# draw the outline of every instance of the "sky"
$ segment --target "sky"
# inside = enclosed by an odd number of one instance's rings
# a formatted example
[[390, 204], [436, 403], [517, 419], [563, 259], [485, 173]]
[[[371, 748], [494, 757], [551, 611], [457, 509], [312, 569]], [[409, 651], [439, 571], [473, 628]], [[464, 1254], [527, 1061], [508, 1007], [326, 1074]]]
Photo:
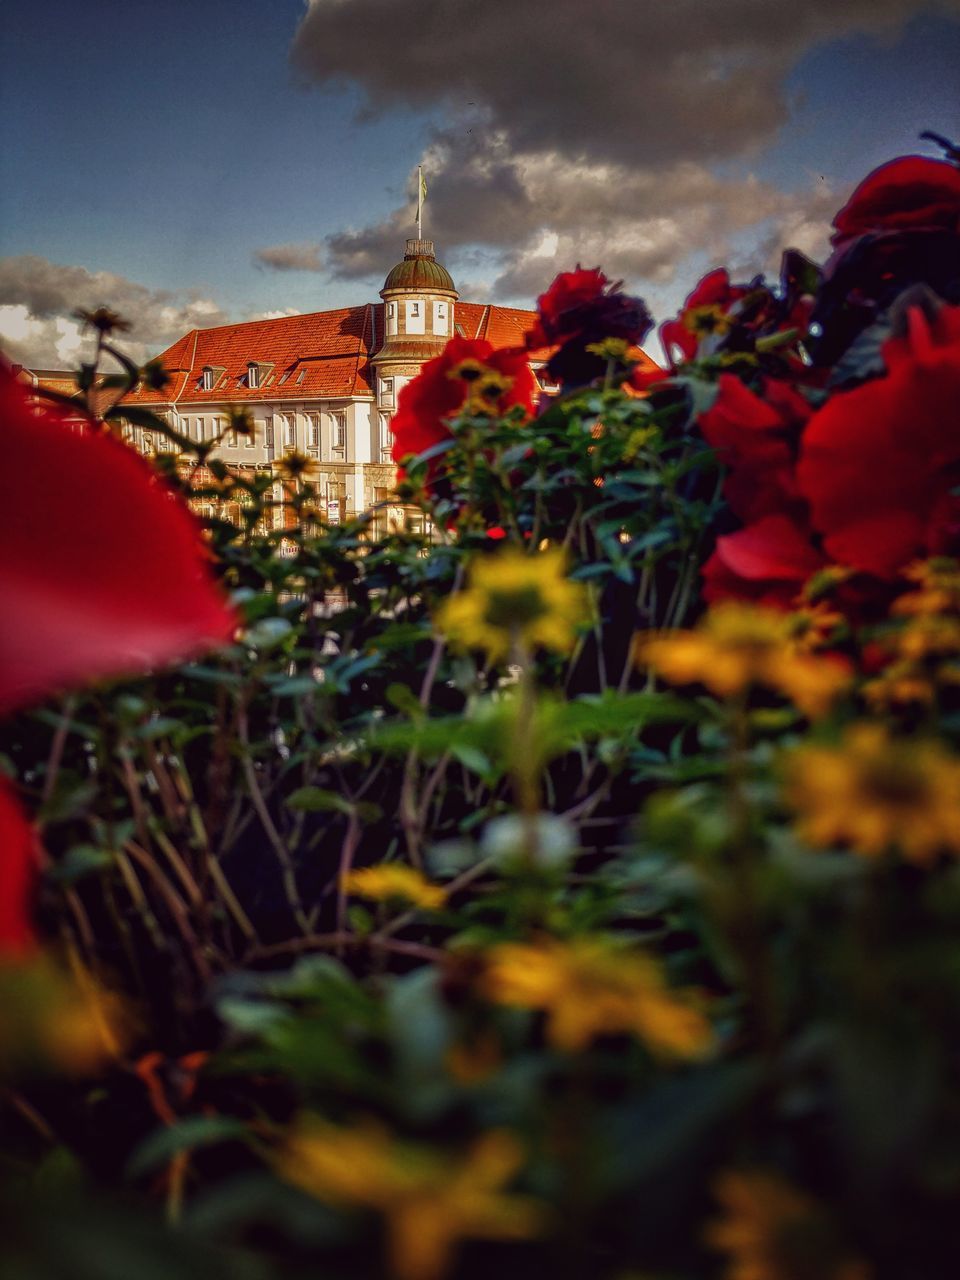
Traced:
[[466, 300], [529, 306], [559, 270], [597, 265], [645, 299], [658, 320], [672, 316], [704, 270], [723, 263], [741, 278], [775, 267], [787, 244], [824, 257], [831, 218], [868, 169], [900, 153], [937, 150], [917, 137], [925, 129], [960, 138], [960, 0], [669, 0], [271, 0], [6, 0], [0, 88], [0, 346], [11, 359], [38, 367], [65, 367], [79, 360], [87, 340], [71, 316], [76, 307], [111, 306], [133, 322], [125, 346], [137, 360], [156, 353], [194, 327], [373, 301], [414, 227], [416, 167], [422, 162], [428, 186], [423, 225]]

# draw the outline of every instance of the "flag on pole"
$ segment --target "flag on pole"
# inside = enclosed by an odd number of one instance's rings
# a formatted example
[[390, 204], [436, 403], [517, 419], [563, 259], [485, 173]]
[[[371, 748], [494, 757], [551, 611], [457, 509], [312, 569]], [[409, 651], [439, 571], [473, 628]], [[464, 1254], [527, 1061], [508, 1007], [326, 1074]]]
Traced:
[[427, 185], [423, 175], [422, 166], [418, 166], [418, 194], [417, 217], [417, 231], [418, 239], [422, 237], [422, 206], [427, 194]]

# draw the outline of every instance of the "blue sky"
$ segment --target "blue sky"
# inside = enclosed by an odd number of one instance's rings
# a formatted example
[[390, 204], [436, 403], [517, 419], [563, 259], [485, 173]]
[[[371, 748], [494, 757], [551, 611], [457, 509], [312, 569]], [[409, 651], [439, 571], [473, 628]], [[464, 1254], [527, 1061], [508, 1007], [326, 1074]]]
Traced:
[[[517, 82], [529, 74], [531, 119], [524, 120], [524, 97], [441, 31], [424, 33], [409, 83], [395, 72], [409, 55], [381, 19], [385, 0], [319, 1], [298, 36], [303, 0], [132, 3], [128, 0], [7, 0], [0, 105], [6, 125], [0, 149], [0, 331], [15, 356], [50, 364], [70, 351], [69, 311], [98, 297], [137, 314], [133, 344], [157, 350], [191, 324], [369, 300], [408, 234], [407, 185], [419, 159], [426, 159], [431, 188], [425, 215], [437, 230], [440, 254], [473, 296], [528, 304], [556, 269], [598, 260], [667, 314], [719, 255], [744, 269], [755, 267], [780, 233], [814, 252], [823, 242], [830, 214], [869, 167], [918, 144], [921, 128], [960, 135], [960, 7], [875, 0], [890, 24], [832, 19], [831, 6], [785, 51], [777, 29], [764, 29], [753, 47], [707, 30], [695, 94], [711, 66], [747, 58], [742, 78], [754, 77], [770, 99], [731, 117], [729, 137], [705, 155], [675, 79], [649, 100], [625, 77], [622, 115], [616, 95], [571, 117], [583, 135], [567, 151], [562, 129], [539, 145], [534, 114], [558, 92], [542, 65], [576, 47], [577, 27], [533, 28], [541, 37], [505, 69]], [[255, 256], [271, 247], [295, 262], [290, 246], [313, 251], [324, 270], [274, 270]], [[390, 0], [418, 31], [418, 0]], [[680, 36], [667, 26], [654, 34], [668, 55]], [[503, 13], [535, 12], [541, 0], [515, 0]], [[645, 5], [622, 0], [624, 14], [644, 13]], [[748, 20], [755, 0], [735, 0]]]

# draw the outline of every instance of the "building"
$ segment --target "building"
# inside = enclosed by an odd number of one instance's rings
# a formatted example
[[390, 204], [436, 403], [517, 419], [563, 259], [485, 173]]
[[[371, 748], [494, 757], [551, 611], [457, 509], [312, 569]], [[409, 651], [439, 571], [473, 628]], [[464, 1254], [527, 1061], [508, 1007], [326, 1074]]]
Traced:
[[[272, 471], [278, 458], [293, 450], [315, 459], [320, 509], [332, 524], [374, 507], [379, 529], [423, 518], [390, 502], [395, 480], [390, 423], [402, 387], [456, 334], [488, 340], [494, 347], [521, 346], [536, 317], [535, 311], [461, 301], [449, 272], [436, 259], [431, 240], [407, 239], [404, 257], [387, 275], [378, 302], [320, 312], [192, 330], [158, 356], [170, 378], [162, 394], [140, 385], [120, 403], [149, 410], [181, 434], [197, 441], [218, 442], [213, 455], [238, 472]], [[74, 375], [58, 370], [24, 370], [17, 375], [34, 386], [68, 396], [77, 394]], [[161, 434], [130, 422], [124, 428], [127, 439], [144, 454], [174, 450], [174, 444]], [[230, 411], [239, 405], [249, 409], [256, 431], [246, 437], [230, 430]], [[276, 485], [272, 518], [282, 522], [282, 487]], [[550, 352], [531, 352], [531, 364], [538, 376]], [[111, 393], [94, 389], [94, 408], [113, 404]], [[210, 475], [202, 468], [192, 474], [203, 483]]]
[[[193, 330], [159, 355], [170, 379], [162, 395], [141, 386], [122, 402], [151, 410], [194, 441], [222, 438], [216, 453], [229, 467], [267, 469], [287, 451], [296, 450], [318, 460], [320, 505], [331, 523], [389, 501], [395, 479], [390, 422], [401, 389], [455, 334], [486, 339], [496, 347], [520, 345], [536, 314], [531, 311], [461, 301], [449, 272], [436, 260], [431, 240], [409, 239], [404, 257], [387, 275], [378, 302], [321, 312]], [[167, 440], [137, 426], [127, 426], [127, 437], [144, 453], [173, 447]], [[229, 408], [240, 405], [251, 410], [256, 429], [252, 437], [229, 434]]]

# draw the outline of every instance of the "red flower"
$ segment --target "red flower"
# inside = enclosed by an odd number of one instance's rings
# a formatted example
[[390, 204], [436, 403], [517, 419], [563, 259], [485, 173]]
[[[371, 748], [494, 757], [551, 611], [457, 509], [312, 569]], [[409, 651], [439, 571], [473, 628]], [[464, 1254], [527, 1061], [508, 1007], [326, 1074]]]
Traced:
[[932, 320], [917, 306], [908, 308], [906, 335], [889, 341], [882, 350], [888, 373], [847, 392], [838, 393], [811, 418], [805, 432], [797, 471], [800, 488], [810, 504], [813, 527], [823, 536], [824, 546], [832, 559], [886, 579], [894, 577], [909, 560], [921, 554], [957, 553], [960, 548], [960, 503], [952, 493], [960, 479], [960, 307], [942, 307]]
[[835, 216], [833, 244], [837, 246], [859, 235], [906, 230], [960, 230], [960, 168], [945, 160], [912, 155], [897, 158], [873, 170], [857, 187], [847, 203]]
[[748, 287], [731, 285], [728, 272], [725, 268], [718, 268], [705, 275], [687, 298], [679, 317], [660, 325], [661, 342], [668, 357], [673, 358], [673, 349], [679, 349], [683, 360], [690, 360], [696, 356], [701, 336], [711, 333], [726, 332], [731, 325], [727, 318], [731, 306], [749, 292]]
[[579, 334], [582, 327], [578, 319], [581, 308], [602, 298], [609, 280], [599, 268], [583, 269], [578, 265], [574, 271], [558, 274], [546, 292], [537, 299], [538, 319], [534, 327], [526, 335], [527, 349], [535, 349], [561, 343]]
[[[449, 341], [441, 355], [424, 364], [418, 376], [403, 388], [398, 399], [398, 408], [391, 424], [394, 438], [393, 459], [398, 463], [411, 454], [416, 455], [452, 437], [446, 421], [463, 409], [468, 399], [478, 396], [491, 413], [503, 414], [516, 405], [522, 406], [528, 414], [533, 414], [536, 383], [525, 352], [518, 348], [496, 350], [485, 340], [456, 337]], [[490, 395], [483, 397], [485, 384], [489, 386]]]
[[0, 474], [0, 581], [6, 621], [0, 632], [0, 713], [68, 685], [104, 676], [138, 671], [191, 656], [209, 646], [229, 641], [236, 626], [236, 618], [212, 578], [197, 523], [188, 509], [169, 492], [147, 463], [121, 442], [93, 428], [81, 434], [73, 433], [60, 410], [50, 407], [32, 413], [22, 388], [7, 369], [0, 366], [0, 436], [3, 458]]
[[35, 949], [36, 943], [30, 916], [30, 896], [36, 864], [35, 836], [23, 814], [12, 789], [0, 774], [0, 866], [2, 870], [2, 884], [0, 888], [0, 961], [16, 960], [25, 956]]
[[538, 320], [524, 338], [528, 350], [559, 346], [548, 362], [548, 371], [552, 378], [569, 386], [583, 384], [603, 375], [608, 361], [586, 348], [609, 338], [619, 338], [631, 344], [637, 344], [649, 331], [653, 323], [642, 299], [623, 294], [619, 284], [612, 284], [600, 269], [583, 269], [578, 265], [574, 271], [559, 274], [546, 292], [538, 298]]
[[725, 480], [724, 493], [733, 511], [744, 521], [754, 521], [763, 516], [803, 505], [796, 486], [794, 468], [799, 434], [811, 411], [806, 400], [786, 384], [768, 378], [763, 380], [763, 399], [732, 374], [722, 374], [718, 382], [718, 395], [710, 410], [700, 416], [698, 422], [703, 435], [730, 471]]
[[[57, 407], [30, 408], [23, 388], [5, 365], [0, 364], [0, 590], [5, 614], [0, 633], [0, 711], [8, 711], [55, 690], [98, 677], [136, 671], [180, 659], [230, 639], [237, 621], [210, 575], [199, 527], [185, 506], [170, 493], [148, 465], [121, 442], [93, 427], [77, 435]], [[31, 935], [26, 903], [32, 859], [32, 835], [8, 788], [0, 792], [0, 852], [3, 874], [0, 951], [20, 951]]]
[[770, 514], [734, 533], [718, 538], [716, 548], [703, 570], [704, 599], [709, 603], [728, 598], [752, 600], [760, 603], [787, 608], [793, 607], [805, 582], [825, 564], [824, 558], [815, 548], [808, 530], [801, 521], [781, 515]]

